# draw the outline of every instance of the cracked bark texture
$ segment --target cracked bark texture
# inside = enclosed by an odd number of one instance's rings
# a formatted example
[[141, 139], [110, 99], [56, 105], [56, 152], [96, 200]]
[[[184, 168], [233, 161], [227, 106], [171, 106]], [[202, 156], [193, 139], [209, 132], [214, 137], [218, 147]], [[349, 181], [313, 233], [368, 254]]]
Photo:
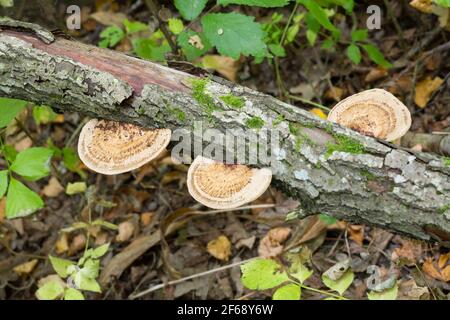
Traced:
[[[288, 195], [300, 201], [299, 217], [321, 213], [329, 214], [337, 218], [358, 223], [375, 225], [405, 235], [425, 240], [435, 239], [445, 243], [450, 240], [450, 193], [450, 168], [443, 158], [429, 154], [411, 152], [372, 138], [363, 136], [350, 130], [320, 119], [309, 113], [264, 94], [214, 78], [207, 81], [204, 93], [214, 107], [212, 111], [192, 96], [192, 82], [193, 76], [116, 52], [62, 39], [46, 44], [33, 36], [14, 31], [2, 31], [0, 35], [0, 96], [23, 99], [51, 106], [60, 110], [83, 113], [90, 116], [134, 123], [148, 128], [161, 127], [174, 129], [181, 128], [192, 129], [196, 120], [204, 120], [204, 125], [224, 132], [228, 128], [256, 134], [275, 127], [281, 134], [281, 142], [277, 150], [271, 150], [274, 156], [274, 184]], [[345, 137], [362, 145], [365, 151], [355, 154], [339, 150], [327, 155], [330, 143], [337, 144], [340, 137]], [[234, 95], [246, 104], [240, 109], [232, 108], [219, 98], [225, 95]], [[248, 121], [256, 117], [265, 121], [262, 130], [248, 128]], [[225, 145], [224, 141], [217, 139], [216, 145]], [[174, 110], [182, 111], [183, 117], [178, 116]], [[193, 140], [201, 140], [194, 131]], [[260, 161], [259, 166], [267, 165]], [[292, 132], [293, 126], [298, 133]]]

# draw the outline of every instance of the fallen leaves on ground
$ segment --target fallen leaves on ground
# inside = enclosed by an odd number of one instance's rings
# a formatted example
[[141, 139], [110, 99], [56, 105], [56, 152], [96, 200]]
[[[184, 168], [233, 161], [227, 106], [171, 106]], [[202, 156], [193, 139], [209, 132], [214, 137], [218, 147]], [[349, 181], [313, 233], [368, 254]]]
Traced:
[[229, 57], [218, 55], [205, 55], [202, 59], [203, 68], [216, 71], [222, 75], [226, 78], [231, 81], [236, 82], [237, 78], [237, 72], [239, 69], [239, 61], [236, 61]]
[[13, 271], [20, 275], [27, 275], [31, 273], [34, 269], [38, 263], [38, 259], [34, 259], [32, 260], [19, 265], [14, 268], [13, 267]]
[[338, 102], [341, 100], [344, 93], [344, 89], [337, 87], [333, 86], [325, 92], [325, 97], [331, 100], [336, 100], [334, 101]]
[[267, 258], [276, 257], [282, 253], [284, 248], [282, 244], [289, 236], [291, 232], [291, 229], [286, 227], [279, 227], [270, 230], [262, 239], [258, 248], [258, 253], [260, 257]]
[[411, 6], [420, 11], [424, 13], [432, 13], [433, 0], [414, 0], [410, 2], [410, 6]]
[[222, 235], [215, 239], [210, 241], [207, 245], [207, 249], [208, 253], [212, 255], [214, 257], [219, 260], [225, 261], [229, 261], [228, 260], [231, 254], [231, 243], [227, 237], [223, 235]]
[[118, 234], [116, 237], [116, 241], [119, 242], [125, 242], [129, 240], [133, 235], [135, 230], [135, 226], [132, 221], [125, 221], [121, 223], [117, 226], [119, 227]]
[[446, 282], [450, 282], [450, 267], [447, 263], [450, 258], [450, 251], [446, 254], [440, 255], [437, 262], [431, 258], [427, 258], [422, 267], [422, 269], [426, 274], [435, 279], [440, 280]]
[[50, 197], [56, 197], [64, 191], [64, 187], [60, 184], [57, 178], [53, 177], [51, 177], [48, 184], [45, 186], [42, 192], [45, 196]]
[[55, 250], [58, 255], [59, 255], [69, 250], [68, 234], [65, 232], [63, 232], [60, 236], [56, 242], [55, 246]]
[[401, 260], [405, 264], [410, 266], [415, 264], [416, 262], [421, 256], [423, 252], [423, 245], [421, 242], [404, 239], [401, 239], [401, 247], [395, 248], [391, 256], [391, 260], [396, 261]]
[[415, 104], [421, 108], [425, 108], [429, 101], [433, 93], [442, 85], [443, 81], [443, 79], [436, 77], [434, 78], [428, 77], [416, 84], [415, 93]]

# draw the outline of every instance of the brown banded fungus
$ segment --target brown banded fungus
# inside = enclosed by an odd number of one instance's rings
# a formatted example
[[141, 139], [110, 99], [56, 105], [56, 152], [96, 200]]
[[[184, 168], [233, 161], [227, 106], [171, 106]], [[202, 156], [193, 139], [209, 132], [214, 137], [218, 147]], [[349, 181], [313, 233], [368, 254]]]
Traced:
[[388, 141], [393, 141], [405, 135], [411, 125], [411, 115], [409, 110], [402, 102], [389, 92], [381, 89], [370, 89], [348, 97], [337, 104], [330, 112], [327, 120], [332, 121], [356, 131], [364, 135], [371, 136]]
[[187, 184], [190, 195], [197, 201], [206, 206], [215, 209], [230, 209], [238, 207], [257, 199], [265, 192], [271, 183], [272, 175], [271, 170], [266, 168], [258, 169], [236, 164], [226, 164], [219, 162], [200, 156], [198, 156], [191, 165], [188, 172]]
[[165, 150], [170, 141], [171, 135], [171, 129], [145, 129], [132, 124], [105, 120], [91, 119], [83, 128], [80, 134], [78, 146], [78, 151], [80, 158], [85, 165], [93, 171], [107, 175], [113, 175], [131, 171], [140, 167], [154, 159]]

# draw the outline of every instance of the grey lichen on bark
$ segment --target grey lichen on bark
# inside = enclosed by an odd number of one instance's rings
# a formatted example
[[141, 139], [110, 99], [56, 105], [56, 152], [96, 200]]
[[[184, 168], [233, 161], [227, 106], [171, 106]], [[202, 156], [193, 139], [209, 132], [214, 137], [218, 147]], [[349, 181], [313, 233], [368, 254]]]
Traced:
[[[450, 204], [450, 169], [442, 158], [428, 154], [413, 153], [320, 119], [308, 112], [280, 101], [272, 97], [238, 85], [197, 78], [186, 74], [173, 77], [174, 85], [170, 89], [170, 69], [156, 67], [151, 63], [140, 62], [140, 67], [157, 70], [154, 74], [162, 74], [164, 85], [160, 84], [156, 78], [142, 84], [139, 92], [119, 74], [115, 75], [92, 65], [87, 65], [63, 55], [57, 55], [35, 48], [28, 42], [12, 36], [0, 33], [0, 96], [20, 98], [52, 106], [61, 110], [74, 111], [97, 117], [135, 123], [148, 128], [163, 127], [174, 129], [184, 128], [193, 135], [192, 141], [203, 140], [192, 130], [197, 120], [203, 120], [204, 128], [213, 128], [224, 134], [226, 130], [255, 137], [245, 142], [247, 150], [264, 144], [270, 138], [262, 134], [274, 129], [280, 134], [279, 148], [271, 150], [270, 164], [274, 172], [274, 184], [287, 194], [301, 201], [301, 215], [324, 213], [349, 221], [375, 225], [414, 237], [429, 240], [431, 233], [424, 228], [431, 226], [450, 236], [450, 210], [441, 210]], [[137, 61], [117, 53], [120, 63], [133, 65]], [[228, 145], [223, 139], [217, 139], [213, 142], [203, 141], [205, 145], [212, 143], [220, 148]], [[265, 159], [255, 165], [266, 166]]]

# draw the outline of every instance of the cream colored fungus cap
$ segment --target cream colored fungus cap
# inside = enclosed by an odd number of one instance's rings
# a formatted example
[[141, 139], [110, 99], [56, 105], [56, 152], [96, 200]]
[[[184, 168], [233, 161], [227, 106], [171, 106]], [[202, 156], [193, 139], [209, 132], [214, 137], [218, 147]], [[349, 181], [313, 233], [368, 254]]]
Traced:
[[260, 197], [267, 189], [270, 185], [272, 177], [272, 173], [270, 169], [264, 168], [260, 169], [252, 168], [244, 165], [226, 164], [219, 162], [200, 156], [198, 156], [191, 165], [188, 171], [187, 185], [190, 194], [195, 200], [208, 207], [215, 209], [229, 209], [239, 207]]
[[411, 125], [411, 115], [409, 110], [402, 102], [389, 92], [381, 89], [371, 89], [348, 97], [337, 104], [330, 112], [327, 120], [335, 122], [358, 132], [364, 135], [371, 136], [388, 141], [396, 140], [406, 134]]
[[170, 141], [171, 135], [171, 129], [147, 129], [131, 124], [105, 120], [92, 119], [82, 129], [80, 135], [78, 145], [78, 151], [80, 158], [85, 165], [92, 170], [107, 175], [112, 175], [127, 172], [138, 168], [157, 157], [161, 153], [165, 150]]

